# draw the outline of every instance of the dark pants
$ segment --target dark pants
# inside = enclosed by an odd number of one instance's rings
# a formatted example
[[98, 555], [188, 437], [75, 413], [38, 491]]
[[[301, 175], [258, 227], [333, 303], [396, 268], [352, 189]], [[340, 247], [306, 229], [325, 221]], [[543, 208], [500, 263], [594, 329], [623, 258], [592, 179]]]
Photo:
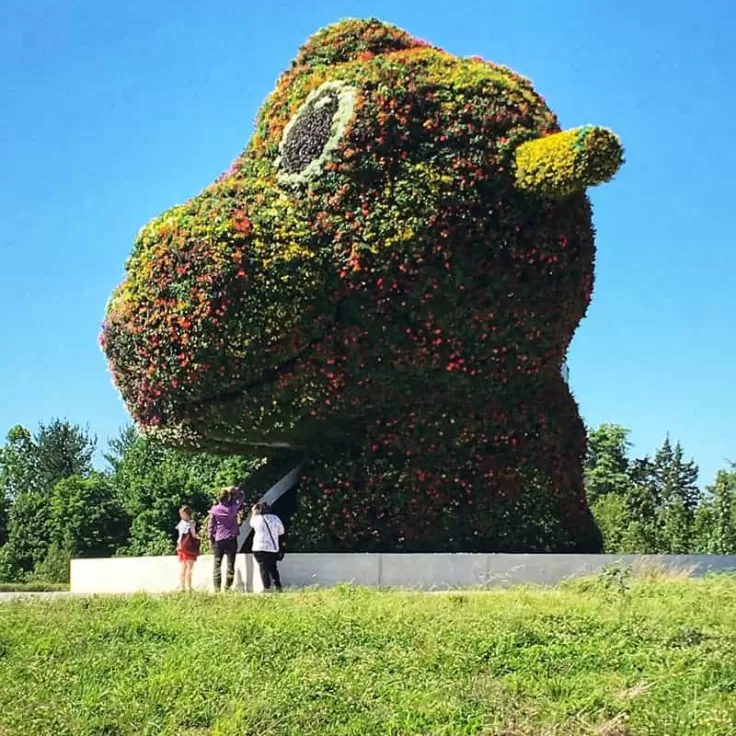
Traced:
[[265, 589], [270, 589], [272, 579], [276, 589], [281, 590], [281, 585], [280, 576], [277, 567], [277, 553], [261, 551], [257, 551], [253, 553], [259, 567], [262, 581]]
[[234, 569], [237, 550], [237, 538], [231, 538], [229, 539], [215, 541], [213, 549], [214, 555], [214, 570], [213, 574], [215, 591], [219, 591], [221, 587], [222, 577], [222, 561], [224, 556], [227, 556], [227, 574], [225, 586], [226, 590], [232, 586], [234, 578]]

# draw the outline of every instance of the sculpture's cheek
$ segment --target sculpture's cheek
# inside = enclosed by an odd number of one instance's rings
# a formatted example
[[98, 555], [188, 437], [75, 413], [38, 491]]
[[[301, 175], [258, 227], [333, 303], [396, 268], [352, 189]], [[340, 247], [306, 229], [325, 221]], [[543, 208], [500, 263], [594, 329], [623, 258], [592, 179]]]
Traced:
[[223, 182], [181, 208], [177, 208], [144, 229], [128, 266], [128, 277], [110, 303], [101, 341], [118, 387], [137, 419], [145, 424], [182, 420], [193, 403], [261, 380], [263, 376], [301, 352], [305, 346], [328, 330], [336, 309], [322, 278], [325, 270], [310, 251], [293, 239], [300, 231], [292, 226], [280, 200], [262, 201], [256, 210], [247, 202], [251, 192], [240, 182]]

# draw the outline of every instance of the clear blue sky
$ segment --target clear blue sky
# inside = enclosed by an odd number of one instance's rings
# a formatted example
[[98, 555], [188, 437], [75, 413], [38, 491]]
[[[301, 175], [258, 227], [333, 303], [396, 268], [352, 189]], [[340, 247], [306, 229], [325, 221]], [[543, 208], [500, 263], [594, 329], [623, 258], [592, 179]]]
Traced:
[[701, 482], [709, 483], [726, 458], [736, 459], [736, 231], [734, 224], [736, 145], [734, 140], [736, 51], [733, 40], [736, 12], [727, 0], [696, 4], [682, 0], [638, 2], [446, 2], [413, 0], [364, 2], [221, 2], [30, 0], [5, 4], [0, 36], [0, 433], [19, 422], [31, 426], [58, 415], [88, 425], [105, 441], [128, 417], [110, 382], [96, 339], [109, 293], [118, 282], [135, 233], [150, 217], [198, 192], [227, 166], [249, 139], [257, 109], [302, 42], [315, 30], [340, 18], [376, 15], [459, 55], [479, 55], [508, 65], [531, 78], [567, 127], [592, 122], [615, 128], [626, 146], [628, 163], [613, 183], [592, 192], [598, 235], [597, 283], [592, 306], [575, 339], [570, 356], [571, 381], [587, 422], [617, 422], [631, 428], [636, 454], [652, 453], [668, 431], [701, 466]]

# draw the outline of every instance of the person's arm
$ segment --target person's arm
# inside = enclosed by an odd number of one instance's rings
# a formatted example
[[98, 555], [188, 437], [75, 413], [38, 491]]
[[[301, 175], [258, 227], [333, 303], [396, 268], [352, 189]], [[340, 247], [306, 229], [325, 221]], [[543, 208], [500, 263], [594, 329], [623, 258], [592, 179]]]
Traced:
[[254, 509], [251, 509], [251, 510], [248, 521], [251, 528], [255, 528], [254, 520], [256, 516]]
[[208, 535], [211, 543], [214, 545], [215, 539], [215, 520], [214, 516], [210, 513], [208, 523]]
[[190, 522], [190, 530], [191, 534], [194, 539], [199, 539], [195, 522], [193, 520], [191, 521]]
[[277, 523], [278, 536], [283, 536], [285, 533], [285, 528], [280, 518], [276, 516], [275, 516]]

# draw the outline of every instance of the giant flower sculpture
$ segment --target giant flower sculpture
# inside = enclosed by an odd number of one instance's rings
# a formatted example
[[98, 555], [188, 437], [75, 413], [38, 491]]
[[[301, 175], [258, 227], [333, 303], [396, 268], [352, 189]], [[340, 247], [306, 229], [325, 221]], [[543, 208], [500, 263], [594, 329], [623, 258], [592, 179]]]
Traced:
[[619, 140], [605, 128], [587, 126], [565, 131], [530, 82], [507, 68], [475, 58], [458, 58], [377, 20], [347, 20], [322, 30], [306, 42], [261, 109], [251, 141], [227, 172], [189, 202], [170, 209], [139, 231], [124, 279], [110, 300], [101, 338], [117, 387], [139, 426], [180, 446], [217, 452], [263, 454], [265, 445], [302, 447], [309, 456], [291, 532], [304, 550], [480, 551], [600, 549], [600, 537], [586, 503], [582, 481], [585, 432], [574, 400], [560, 372], [570, 341], [589, 304], [593, 285], [594, 234], [586, 188], [611, 179], [623, 161]]

